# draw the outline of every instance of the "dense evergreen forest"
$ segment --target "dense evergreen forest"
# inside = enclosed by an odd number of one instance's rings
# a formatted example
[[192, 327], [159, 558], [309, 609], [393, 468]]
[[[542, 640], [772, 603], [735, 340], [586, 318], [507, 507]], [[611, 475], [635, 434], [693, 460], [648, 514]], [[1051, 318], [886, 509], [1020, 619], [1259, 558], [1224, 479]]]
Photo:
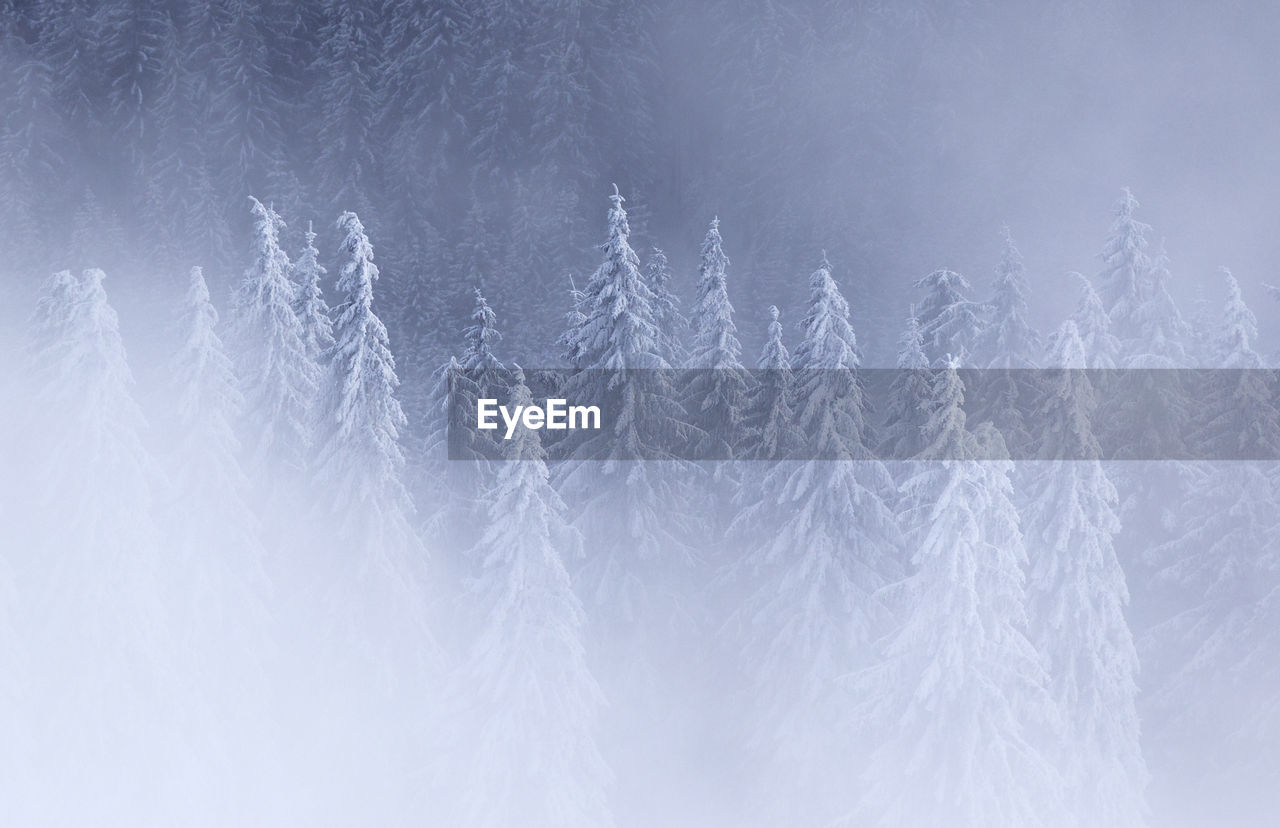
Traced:
[[[1095, 57], [1084, 74], [1121, 85], [1149, 53], [1113, 52], [1142, 6], [723, 1], [696, 5], [618, 0], [321, 3], [0, 1], [0, 821], [14, 825], [1267, 825], [1280, 806], [1280, 387], [1259, 336], [1268, 332], [1270, 273], [1191, 272], [1173, 257], [1220, 248], [1190, 236], [1167, 238], [1103, 159], [1097, 205], [1038, 206], [1019, 189], [1063, 185], [1077, 170], [1026, 150], [1062, 123], [1009, 127], [1006, 145], [972, 124], [984, 112], [958, 78], [1012, 94], [1015, 111], [1046, 118], [1044, 103], [993, 69], [1019, 63], [1055, 31], [1062, 58]], [[533, 402], [551, 384], [611, 413], [607, 434], [518, 431], [511, 440], [449, 427], [481, 397]], [[870, 366], [892, 366], [883, 397], [870, 398]], [[1269, 241], [1237, 249], [1240, 265], [1257, 268]], [[1035, 263], [1088, 252], [1057, 271]]]

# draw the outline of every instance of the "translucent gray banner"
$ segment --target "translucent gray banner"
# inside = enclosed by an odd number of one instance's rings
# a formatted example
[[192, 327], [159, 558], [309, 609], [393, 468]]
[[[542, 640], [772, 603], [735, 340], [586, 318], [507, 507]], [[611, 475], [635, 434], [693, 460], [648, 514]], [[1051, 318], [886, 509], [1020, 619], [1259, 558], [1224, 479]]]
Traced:
[[[949, 379], [945, 370], [771, 371], [660, 370], [574, 371], [553, 369], [524, 371], [519, 376], [529, 393], [518, 411], [511, 391], [518, 377], [514, 372], [453, 372], [448, 380], [448, 456], [453, 461], [527, 459], [529, 441], [516, 439], [530, 430], [536, 432], [549, 460], [617, 460], [760, 461], [825, 459], [888, 460], [941, 459], [1084, 460], [1280, 460], [1280, 374], [1267, 369], [959, 370]], [[960, 392], [966, 431], [974, 436], [961, 444], [940, 438], [943, 398]]]

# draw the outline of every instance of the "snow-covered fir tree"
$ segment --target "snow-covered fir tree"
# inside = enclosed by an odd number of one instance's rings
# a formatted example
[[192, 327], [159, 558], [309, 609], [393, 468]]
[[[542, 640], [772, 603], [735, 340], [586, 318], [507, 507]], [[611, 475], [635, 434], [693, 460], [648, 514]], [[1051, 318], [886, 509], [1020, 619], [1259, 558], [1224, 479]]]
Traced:
[[224, 820], [239, 821], [250, 815], [216, 794], [218, 781], [233, 778], [246, 795], [242, 802], [266, 801], [276, 748], [273, 735], [269, 666], [277, 659], [277, 637], [267, 607], [273, 595], [264, 564], [257, 519], [248, 503], [248, 481], [239, 464], [239, 444], [234, 431], [241, 403], [231, 362], [216, 329], [218, 321], [201, 268], [192, 268], [180, 323], [181, 346], [170, 364], [175, 393], [166, 469], [170, 486], [163, 512], [164, 537], [169, 551], [175, 625], [188, 645], [185, 654], [192, 677], [203, 687], [218, 730], [199, 734], [205, 759], [210, 762], [225, 755], [213, 746], [226, 745], [226, 757], [219, 766], [203, 768], [202, 808]]
[[693, 424], [707, 436], [706, 449], [716, 454], [730, 454], [739, 428], [743, 403], [748, 389], [748, 377], [741, 361], [741, 350], [727, 289], [727, 268], [730, 260], [723, 252], [718, 218], [712, 221], [702, 245], [696, 299], [689, 318], [693, 341], [684, 366], [692, 372], [684, 392], [684, 404]]
[[285, 222], [269, 207], [251, 197], [252, 214], [254, 218], [254, 261], [247, 270], [234, 298], [238, 373], [244, 398], [244, 439], [251, 474], [261, 483], [281, 473], [304, 468], [310, 445], [311, 425], [309, 410], [315, 395], [318, 372], [315, 362], [308, 356], [303, 327], [294, 310], [299, 292], [289, 277], [290, 261], [279, 245], [279, 233]]
[[924, 291], [924, 297], [917, 307], [916, 313], [923, 342], [924, 352], [932, 366], [948, 355], [972, 355], [979, 333], [984, 327], [982, 305], [967, 298], [971, 286], [963, 275], [947, 269], [939, 269], [916, 281], [915, 287]]
[[[560, 483], [590, 552], [582, 579], [587, 606], [608, 606], [610, 613], [632, 624], [644, 614], [645, 571], [674, 573], [672, 563], [687, 561], [689, 553], [674, 530], [668, 509], [673, 505], [672, 471], [663, 465], [641, 461], [674, 458], [683, 435], [684, 415], [664, 374], [658, 335], [652, 316], [653, 295], [640, 275], [638, 259], [629, 242], [630, 231], [623, 198], [615, 189], [608, 218], [608, 239], [604, 246], [604, 260], [592, 276], [578, 304], [582, 317], [567, 346], [579, 370], [567, 382], [565, 397], [617, 413], [611, 432], [578, 431], [557, 446], [557, 452], [567, 460]], [[614, 460], [603, 467], [595, 460]]]
[[1170, 608], [1146, 634], [1143, 641], [1147, 661], [1162, 680], [1148, 700], [1162, 757], [1181, 757], [1179, 772], [1200, 779], [1212, 791], [1233, 783], [1236, 770], [1222, 767], [1221, 752], [1244, 756], [1255, 736], [1249, 732], [1265, 721], [1253, 713], [1274, 702], [1263, 688], [1274, 671], [1280, 636], [1265, 622], [1279, 581], [1272, 550], [1280, 533], [1275, 507], [1277, 482], [1272, 464], [1258, 461], [1280, 456], [1280, 408], [1275, 403], [1273, 378], [1253, 348], [1257, 324], [1233, 276], [1224, 269], [1227, 297], [1215, 337], [1218, 371], [1196, 373], [1197, 381], [1212, 384], [1204, 398], [1211, 403], [1198, 413], [1197, 444], [1213, 461], [1188, 465], [1187, 490], [1196, 496], [1184, 498], [1174, 516], [1172, 539], [1147, 551], [1146, 561]]
[[1111, 321], [1101, 300], [1089, 279], [1078, 273], [1071, 273], [1080, 285], [1080, 297], [1070, 318], [1076, 326], [1085, 356], [1087, 369], [1110, 369], [1119, 367], [1121, 356], [1121, 343], [1111, 332]]
[[895, 371], [890, 385], [879, 456], [895, 460], [906, 460], [916, 457], [924, 448], [924, 427], [927, 421], [927, 403], [930, 398], [931, 374], [928, 360], [924, 353], [921, 332], [913, 306], [900, 342]]
[[1062, 822], [1060, 777], [1042, 750], [1054, 717], [1040, 660], [1026, 634], [1024, 577], [1025, 555], [1010, 494], [1010, 462], [991, 458], [1000, 456], [999, 434], [987, 427], [980, 439], [966, 428], [961, 384], [955, 359], [935, 373], [922, 462], [904, 487], [915, 508], [910, 575], [885, 592], [901, 617], [883, 643], [882, 662], [852, 676], [851, 683], [859, 699], [858, 718], [876, 744], [865, 773], [866, 794], [847, 821], [857, 825], [1056, 825]]
[[1097, 404], [1085, 368], [1084, 350], [1074, 323], [1069, 320], [1054, 334], [1043, 398], [1036, 412], [1045, 436], [1039, 447], [1039, 461], [1028, 472], [1031, 493], [1024, 513], [1030, 573], [1028, 586], [1031, 637], [1048, 668], [1050, 693], [1060, 718], [1061, 734], [1050, 754], [1063, 776], [1067, 806], [1075, 825], [1140, 826], [1146, 823], [1144, 792], [1148, 776], [1140, 744], [1140, 724], [1136, 707], [1138, 658], [1125, 613], [1130, 593], [1112, 542], [1119, 529], [1117, 493], [1100, 463], [1100, 451], [1090, 423]]
[[[595, 744], [595, 723], [604, 698], [587, 665], [583, 639], [585, 617], [563, 561], [577, 553], [581, 540], [565, 518], [565, 505], [551, 485], [538, 431], [522, 428], [503, 445], [504, 455], [488, 498], [486, 529], [474, 553], [477, 571], [467, 591], [468, 614], [480, 621], [478, 634], [454, 681], [451, 710], [458, 710], [457, 747], [464, 761], [457, 762], [460, 822], [478, 826], [607, 826], [613, 823], [606, 795], [612, 776]], [[513, 376], [509, 405], [531, 405], [533, 400], [518, 367]]]
[[1186, 348], [1192, 335], [1169, 291], [1170, 274], [1168, 258], [1162, 246], [1151, 261], [1146, 279], [1146, 297], [1127, 318], [1135, 333], [1133, 340], [1128, 343], [1128, 353], [1124, 367], [1151, 369], [1186, 368], [1192, 364]]
[[1002, 248], [1000, 262], [996, 269], [993, 298], [986, 305], [989, 318], [976, 343], [975, 365], [989, 370], [974, 377], [973, 383], [981, 387], [969, 389], [978, 399], [971, 416], [974, 422], [990, 421], [1001, 433], [1009, 449], [1018, 456], [1028, 449], [1032, 439], [1025, 421], [1024, 412], [1035, 392], [1033, 385], [1037, 377], [1026, 370], [1038, 365], [1041, 346], [1039, 333], [1029, 324], [1027, 297], [1029, 292], [1022, 257], [1007, 226], [1002, 229]]
[[1039, 334], [1028, 321], [1029, 309], [1027, 300], [1029, 293], [1022, 256], [1015, 244], [1008, 226], [1002, 229], [1002, 245], [1000, 262], [996, 269], [993, 298], [987, 303], [990, 320], [981, 333], [976, 348], [975, 361], [979, 366], [987, 368], [1017, 369], [1034, 368], [1038, 364], [1041, 345]]
[[803, 339], [796, 352], [795, 423], [806, 439], [796, 462], [771, 465], [760, 488], [762, 499], [740, 512], [735, 528], [772, 526], [744, 548], [736, 575], [745, 581], [748, 592], [734, 619], [744, 638], [742, 661], [749, 680], [749, 738], [759, 774], [760, 805], [772, 818], [809, 824], [826, 820], [848, 807], [848, 766], [833, 759], [844, 755], [852, 736], [837, 724], [849, 716], [835, 678], [861, 665], [883, 619], [875, 593], [896, 576], [899, 539], [892, 514], [883, 499], [893, 485], [884, 465], [870, 458], [866, 405], [857, 375], [857, 343], [848, 321], [849, 309], [825, 261], [811, 277], [809, 308], [802, 323]]
[[1140, 330], [1134, 316], [1151, 295], [1150, 262], [1146, 252], [1147, 244], [1146, 235], [1152, 228], [1136, 219], [1134, 214], [1139, 204], [1129, 189], [1125, 188], [1115, 210], [1115, 216], [1101, 254], [1105, 267], [1098, 277], [1098, 291], [1111, 321], [1113, 331], [1122, 342], [1137, 336]]
[[318, 490], [313, 514], [327, 539], [307, 561], [318, 582], [315, 596], [331, 628], [318, 655], [333, 683], [318, 697], [319, 715], [330, 716], [352, 704], [365, 705], [364, 716], [345, 716], [323, 737], [329, 750], [342, 749], [345, 760], [331, 769], [335, 780], [379, 799], [380, 814], [398, 814], [416, 794], [407, 780], [386, 776], [408, 758], [405, 721], [423, 721], [440, 663], [440, 651], [427, 622], [428, 591], [424, 549], [414, 529], [413, 506], [403, 481], [404, 458], [399, 443], [406, 422], [395, 392], [399, 384], [386, 328], [373, 310], [374, 287], [379, 275], [371, 243], [357, 214], [345, 212], [338, 219], [343, 259], [336, 288], [341, 301], [335, 308], [334, 344], [326, 359], [328, 372], [321, 401], [315, 465]]
[[323, 295], [322, 281], [328, 270], [319, 262], [319, 252], [315, 245], [316, 234], [308, 221], [304, 247], [292, 266], [291, 275], [297, 291], [294, 307], [295, 314], [300, 321], [302, 339], [308, 359], [319, 367], [333, 344], [333, 328], [329, 306]]
[[502, 335], [498, 328], [496, 314], [487, 302], [480, 289], [475, 288], [475, 307], [471, 317], [473, 324], [464, 330], [464, 347], [461, 363], [463, 369], [484, 395], [491, 396], [499, 393], [505, 383], [505, 368], [495, 353], [495, 348], [502, 339]]
[[[88, 810], [110, 822], [173, 821], [184, 802], [177, 768], [187, 762], [189, 732], [179, 726], [178, 710], [197, 710], [199, 703], [181, 683], [173, 620], [162, 599], [165, 593], [160, 541], [153, 515], [154, 491], [160, 475], [142, 440], [146, 424], [133, 395], [134, 383], [120, 334], [118, 318], [105, 293], [103, 271], [86, 270], [52, 313], [61, 343], [45, 353], [54, 358], [32, 403], [45, 423], [40, 433], [55, 435], [36, 469], [38, 557], [48, 561], [30, 588], [41, 598], [32, 621], [33, 686], [44, 688], [35, 706], [34, 721], [41, 740], [29, 760], [38, 780], [50, 787], [33, 793], [43, 803], [41, 818], [73, 823]], [[60, 277], [53, 285], [59, 292], [68, 288]]]
[[667, 257], [662, 249], [654, 247], [651, 252], [645, 266], [645, 277], [646, 283], [653, 295], [652, 309], [660, 344], [659, 354], [668, 365], [674, 366], [683, 365], [687, 357], [681, 334], [689, 323], [680, 310], [679, 300], [672, 292], [670, 286], [671, 272]]
[[[790, 354], [783, 340], [783, 329], [778, 308], [770, 305], [766, 340], [757, 363], [757, 374], [744, 406], [742, 431], [743, 443], [737, 447], [736, 456], [753, 460], [782, 460], [790, 457], [801, 443], [801, 436], [794, 425], [793, 394], [793, 376]], [[747, 475], [748, 480], [760, 475]]]
[[[406, 421], [396, 396], [398, 379], [386, 329], [373, 310], [373, 288], [379, 274], [373, 259], [373, 248], [357, 215], [348, 211], [339, 218], [338, 227], [345, 235], [340, 248], [345, 257], [336, 289], [343, 299], [335, 309], [334, 343], [326, 360], [329, 372], [321, 405], [322, 417], [317, 446], [317, 472], [326, 485], [325, 499], [333, 505], [345, 532], [364, 541], [367, 553], [377, 556], [402, 554], [417, 543], [407, 521], [413, 509], [400, 478], [404, 462], [398, 439]], [[389, 573], [400, 573], [408, 562], [389, 557], [376, 563]]]

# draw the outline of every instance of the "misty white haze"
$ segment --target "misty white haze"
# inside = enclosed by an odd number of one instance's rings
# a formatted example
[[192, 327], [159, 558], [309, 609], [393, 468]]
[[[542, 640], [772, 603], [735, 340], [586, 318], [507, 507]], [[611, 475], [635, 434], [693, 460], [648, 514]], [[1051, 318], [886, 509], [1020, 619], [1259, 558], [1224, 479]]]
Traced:
[[[1280, 216], [1274, 207], [1278, 6], [1244, 3], [734, 0], [367, 1], [0, 0], [0, 805], [0, 826], [1268, 826], [1280, 802], [1280, 376], [1275, 375]], [[553, 400], [600, 410], [601, 427], [555, 429], [512, 415]], [[496, 428], [475, 428], [482, 399]]]

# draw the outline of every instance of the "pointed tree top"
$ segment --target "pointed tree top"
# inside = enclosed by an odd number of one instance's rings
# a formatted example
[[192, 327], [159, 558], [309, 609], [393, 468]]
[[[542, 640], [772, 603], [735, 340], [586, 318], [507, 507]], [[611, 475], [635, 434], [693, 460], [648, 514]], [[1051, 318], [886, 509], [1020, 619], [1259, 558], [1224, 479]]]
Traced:
[[617, 184], [612, 183], [613, 192], [610, 199], [615, 206], [619, 206], [626, 200], [620, 193]]
[[771, 320], [776, 322], [780, 317], [779, 310], [776, 305], [771, 305], [768, 310]]
[[190, 270], [188, 280], [189, 286], [188, 301], [194, 303], [204, 303], [210, 301], [210, 295], [208, 289], [207, 284], [203, 275], [202, 267], [198, 266], [193, 266]]
[[824, 270], [830, 270], [831, 266], [827, 256], [826, 250], [822, 248], [821, 255], [821, 261], [819, 265], [819, 269]]
[[719, 226], [719, 221], [718, 216], [714, 216], [711, 222], [710, 226], [711, 230], [718, 230]]

